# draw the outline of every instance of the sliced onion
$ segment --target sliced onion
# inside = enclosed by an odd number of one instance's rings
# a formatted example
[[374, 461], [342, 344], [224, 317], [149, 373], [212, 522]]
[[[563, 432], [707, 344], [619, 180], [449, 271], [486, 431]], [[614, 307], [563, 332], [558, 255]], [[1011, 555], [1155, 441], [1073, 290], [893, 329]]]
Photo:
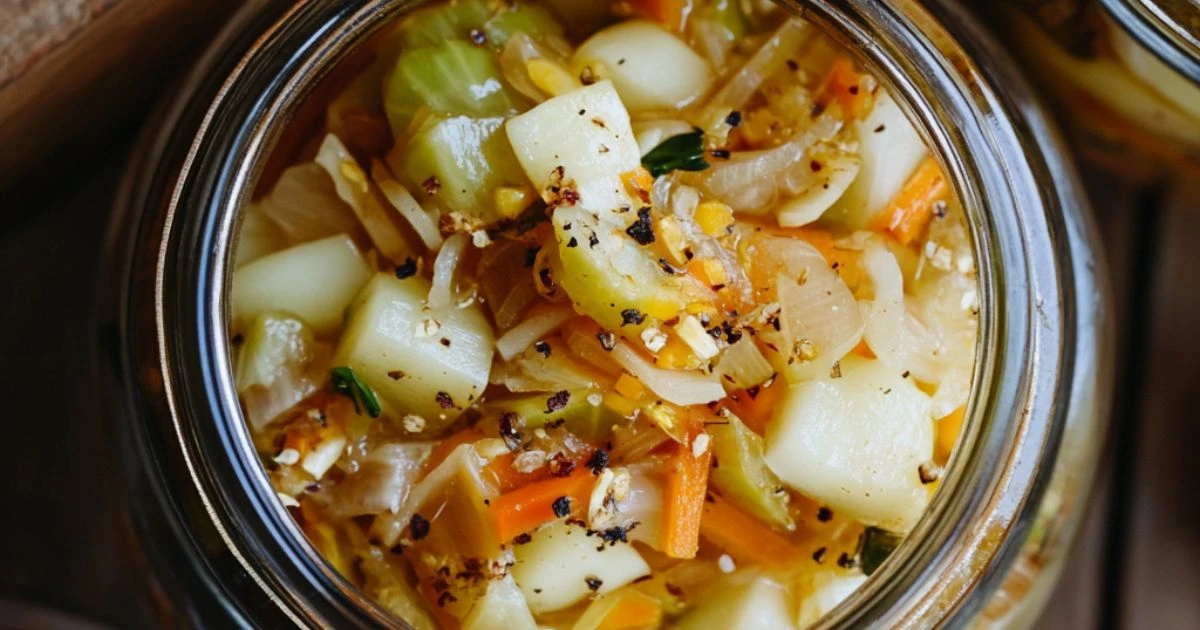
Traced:
[[904, 294], [904, 282], [902, 273], [894, 255], [885, 245], [873, 239], [865, 244], [862, 265], [874, 288], [874, 299], [865, 309], [867, 313], [865, 338], [873, 353], [884, 363], [896, 371], [907, 371], [919, 380], [932, 383], [939, 382], [947, 364], [939, 355], [937, 339], [909, 313]]
[[495, 312], [495, 317], [497, 325], [500, 330], [506, 330], [512, 326], [539, 297], [538, 291], [531, 277], [527, 274], [522, 274], [521, 279], [516, 283]]
[[262, 257], [285, 248], [285, 237], [280, 228], [263, 210], [262, 203], [252, 203], [246, 210], [238, 234], [237, 247], [235, 255], [235, 268], [240, 267]]
[[549, 358], [529, 348], [509, 362], [496, 364], [491, 371], [490, 382], [505, 386], [511, 392], [550, 392], [564, 390], [595, 390], [612, 383], [614, 379], [571, 356], [557, 339], [548, 341], [552, 348]]
[[498, 64], [507, 82], [516, 90], [536, 103], [544, 102], [549, 96], [537, 87], [529, 75], [528, 62], [534, 59], [548, 59], [562, 64], [571, 53], [571, 47], [566, 41], [559, 38], [549, 37], [542, 41], [537, 41], [524, 32], [518, 32], [512, 35], [499, 55]]
[[[473, 444], [461, 444], [440, 464], [414, 485], [406, 500], [401, 502], [392, 522], [407, 524], [416, 512], [432, 504], [445, 494], [454, 490], [454, 485], [468, 479], [473, 480], [484, 498], [490, 498], [496, 494], [481, 478], [481, 469], [484, 462], [475, 451]], [[395, 544], [395, 539], [383, 541], [388, 545]]]
[[453, 284], [456, 271], [464, 254], [468, 239], [466, 232], [458, 232], [445, 241], [435, 260], [433, 267], [433, 277], [427, 303], [429, 307], [435, 309], [448, 306], [454, 301], [455, 293]]
[[776, 200], [790, 168], [802, 163], [806, 153], [819, 142], [829, 141], [841, 128], [843, 122], [833, 116], [823, 115], [816, 119], [812, 125], [794, 138], [776, 148], [736, 153], [729, 160], [714, 165], [705, 172], [701, 180], [706, 191], [711, 195], [721, 199], [735, 210], [748, 213], [761, 213], [766, 211]]
[[339, 195], [329, 174], [319, 165], [313, 162], [306, 162], [285, 169], [261, 205], [262, 212], [279, 226], [289, 244], [304, 243], [341, 233], [352, 234], [361, 233], [360, 223], [353, 210]]
[[318, 152], [315, 162], [325, 169], [333, 181], [339, 197], [351, 207], [380, 253], [393, 262], [399, 262], [413, 255], [413, 251], [376, 196], [369, 178], [343, 144], [334, 134], [327, 134]]
[[255, 385], [247, 389], [241, 396], [247, 420], [255, 431], [259, 431], [303, 400], [317, 391], [319, 386], [302, 375], [291, 372], [285, 372], [277, 377], [270, 386]]
[[730, 390], [743, 389], [761, 384], [770, 378], [774, 372], [774, 368], [750, 338], [744, 337], [740, 341], [730, 346], [724, 351], [715, 368], [715, 372], [719, 377], [721, 382]]
[[360, 462], [358, 470], [348, 475], [328, 492], [327, 511], [332, 518], [343, 518], [387, 512], [397, 512], [405, 501], [421, 473], [422, 467], [432, 449], [430, 443], [390, 443], [377, 446]]
[[[757, 241], [755, 254], [776, 262], [780, 271], [776, 279], [777, 300], [780, 306], [780, 323], [784, 345], [779, 351], [790, 360], [780, 366], [791, 383], [827, 377], [833, 364], [854, 348], [861, 339], [864, 325], [858, 304], [849, 289], [838, 274], [830, 268], [820, 252], [804, 241], [788, 238], [772, 237]], [[809, 342], [815, 357], [805, 360], [797, 355], [803, 342]]]
[[807, 22], [797, 19], [789, 19], [764, 43], [754, 55], [715, 92], [706, 105], [702, 119], [706, 121], [723, 115], [727, 110], [742, 108], [758, 90], [767, 78], [784, 67], [788, 59], [798, 51], [808, 38], [807, 33], [810, 27]]
[[662, 549], [662, 532], [661, 519], [663, 512], [663, 494], [661, 483], [648, 471], [631, 469], [629, 487], [625, 497], [615, 503], [615, 512], [619, 523], [625, 527], [632, 523], [637, 523], [636, 527], [629, 531], [630, 541], [639, 541], [656, 549]]
[[386, 167], [377, 159], [372, 161], [372, 177], [386, 199], [407, 221], [430, 251], [436, 251], [443, 245], [443, 239], [439, 229], [436, 215], [422, 208], [410, 192], [402, 185], [394, 179]]
[[610, 351], [604, 349], [598, 336], [603, 330], [588, 318], [582, 317], [577, 321], [571, 323], [563, 333], [564, 342], [573, 354], [590, 365], [610, 375], [616, 376], [620, 374], [622, 369], [612, 358]]
[[508, 361], [543, 337], [555, 330], [569, 319], [575, 315], [574, 309], [567, 305], [554, 305], [522, 321], [496, 340], [496, 349], [502, 358]]
[[624, 341], [617, 343], [612, 352], [614, 360], [665, 401], [680, 405], [704, 404], [718, 400], [725, 396], [725, 391], [716, 378], [695, 372], [663, 369], [659, 368], [643, 357]]
[[819, 172], [813, 173], [810, 166], [804, 164], [802, 170], [806, 175], [804, 183], [794, 187], [784, 184], [794, 196], [779, 206], [776, 211], [778, 223], [784, 227], [798, 227], [816, 221], [845, 193], [859, 173], [861, 161], [857, 156], [843, 152], [837, 152], [819, 161], [822, 167]]
[[672, 137], [693, 132], [693, 126], [686, 121], [679, 119], [660, 119], [637, 122], [633, 124], [633, 131], [636, 138], [640, 153], [643, 157], [664, 141]]

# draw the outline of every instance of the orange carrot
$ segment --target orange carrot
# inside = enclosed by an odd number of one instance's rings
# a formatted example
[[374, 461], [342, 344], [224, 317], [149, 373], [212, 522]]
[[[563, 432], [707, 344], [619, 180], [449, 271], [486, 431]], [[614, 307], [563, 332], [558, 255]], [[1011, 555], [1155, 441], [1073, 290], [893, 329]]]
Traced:
[[693, 8], [693, 0], [632, 0], [631, 4], [636, 12], [677, 32], [682, 33], [685, 29], [687, 19]]
[[965, 417], [965, 405], [960, 407], [936, 423], [935, 457], [939, 463], [945, 464], [957, 442]]
[[700, 522], [700, 534], [708, 541], [724, 550], [740, 563], [757, 564], [773, 567], [794, 566], [801, 558], [801, 551], [785, 538], [757, 519], [740, 511], [722, 498], [714, 496], [711, 501], [703, 503], [703, 515]]
[[663, 550], [667, 556], [675, 558], [693, 558], [697, 554], [700, 533], [701, 511], [705, 503], [712, 450], [706, 448], [698, 457], [690, 446], [672, 442], [664, 493]]
[[623, 589], [607, 595], [604, 599], [611, 600], [611, 607], [597, 625], [595, 630], [647, 630], [660, 627], [663, 620], [663, 607], [662, 602], [650, 595], [634, 589]]
[[[528, 484], [491, 500], [489, 510], [497, 536], [500, 540], [505, 541], [568, 514], [573, 518], [580, 518], [586, 515], [591, 492], [595, 480], [591, 470], [585, 467], [579, 467], [567, 477], [554, 477]], [[562, 514], [555, 512], [556, 503]]]
[[640, 199], [645, 202], [649, 202], [654, 180], [654, 179], [644, 167], [639, 166], [635, 169], [621, 173], [620, 177], [628, 193], [632, 196]]
[[770, 386], [757, 388], [755, 396], [751, 396], [749, 391], [743, 390], [730, 397], [728, 405], [731, 411], [749, 428], [760, 435], [764, 435], [775, 411], [781, 403], [787, 387], [782, 378], [777, 378]]
[[[512, 466], [516, 455], [512, 453], [507, 453], [494, 458], [483, 468], [482, 475], [484, 479], [490, 482], [501, 493], [507, 493], [528, 484], [548, 479], [554, 476], [549, 465], [546, 465], [527, 473], [520, 472]], [[571, 458], [571, 466], [576, 467], [582, 467], [592, 453], [587, 451], [583, 456]]]
[[947, 181], [936, 161], [931, 157], [925, 160], [908, 179], [896, 196], [874, 222], [873, 227], [878, 231], [887, 232], [903, 245], [910, 245], [923, 234], [933, 217], [937, 203], [946, 200], [948, 193]]
[[863, 84], [863, 76], [856, 69], [852, 60], [845, 57], [839, 57], [831, 65], [818, 98], [818, 102], [826, 106], [835, 102], [840, 105], [846, 117], [861, 117], [870, 103], [870, 93]]
[[478, 441], [484, 437], [483, 432], [477, 428], [471, 427], [451, 435], [434, 447], [424, 468], [426, 474], [445, 461], [458, 446]]
[[876, 356], [865, 339], [860, 341], [852, 351], [854, 353], [859, 356], [870, 359], [876, 358]]

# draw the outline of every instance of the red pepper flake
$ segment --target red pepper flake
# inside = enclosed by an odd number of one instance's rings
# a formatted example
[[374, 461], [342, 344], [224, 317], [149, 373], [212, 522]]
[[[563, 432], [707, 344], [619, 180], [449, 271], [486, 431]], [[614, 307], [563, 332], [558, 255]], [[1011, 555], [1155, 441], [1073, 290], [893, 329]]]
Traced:
[[441, 190], [441, 184], [436, 176], [431, 176], [423, 181], [421, 185], [427, 195], [432, 196]]
[[396, 267], [394, 272], [396, 277], [399, 279], [406, 279], [416, 274], [417, 272], [417, 261], [411, 257], [406, 257], [405, 261], [400, 265]]
[[523, 545], [528, 543], [532, 541], [532, 536], [527, 532], [517, 535], [512, 541], [514, 545]]
[[668, 593], [677, 598], [682, 599], [684, 596], [684, 592], [682, 588], [675, 584], [668, 582], [664, 582], [664, 588]]
[[392, 370], [387, 373], [388, 377], [393, 380], [399, 380], [405, 377], [406, 373], [401, 370]]
[[430, 522], [419, 513], [414, 513], [410, 520], [409, 527], [412, 540], [417, 541], [424, 539], [430, 533]]
[[637, 213], [638, 219], [626, 229], [626, 233], [637, 242], [642, 245], [648, 245], [655, 242], [656, 239], [651, 219], [651, 208], [647, 206], [639, 209]]
[[445, 347], [450, 347], [451, 345], [451, 340], [443, 337], [439, 341], [440, 344]]
[[556, 477], [567, 477], [575, 470], [575, 463], [562, 452], [559, 452], [549, 459], [548, 466], [551, 474]]
[[452, 397], [447, 393], [443, 391], [438, 391], [435, 397], [437, 404], [443, 409], [449, 409], [454, 407], [454, 403]]
[[602, 580], [593, 576], [589, 576], [585, 578], [586, 585], [590, 591], [595, 592], [599, 590], [603, 584]]
[[599, 475], [609, 464], [609, 453], [603, 449], [597, 449], [592, 454], [585, 465], [592, 471], [593, 475]]
[[552, 503], [552, 509], [556, 517], [564, 517], [570, 514], [571, 508], [571, 499], [567, 496], [561, 496]]
[[550, 396], [547, 400], [547, 412], [550, 413], [558, 411], [566, 407], [570, 399], [570, 392], [566, 390], [561, 390]]
[[646, 315], [636, 309], [625, 309], [621, 311], [622, 322], [622, 326], [631, 325], [640, 325], [645, 321]]
[[812, 172], [820, 172], [824, 166], [820, 162], [816, 160], [812, 160], [809, 165]]

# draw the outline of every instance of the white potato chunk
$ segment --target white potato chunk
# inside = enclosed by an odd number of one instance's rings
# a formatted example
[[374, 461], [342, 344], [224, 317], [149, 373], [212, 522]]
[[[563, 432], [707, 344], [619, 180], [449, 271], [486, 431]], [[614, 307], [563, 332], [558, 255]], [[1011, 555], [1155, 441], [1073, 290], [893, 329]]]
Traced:
[[398, 418], [414, 413], [424, 419], [424, 433], [434, 433], [447, 425], [480, 396], [488, 381], [494, 344], [492, 329], [476, 303], [461, 308], [456, 303], [435, 310], [424, 305], [430, 286], [428, 280], [416, 276], [401, 280], [388, 273], [377, 273], [352, 304], [346, 327], [335, 352], [333, 365], [351, 367], [359, 378], [378, 395], [385, 414]]
[[625, 21], [597, 32], [579, 47], [572, 58], [572, 67], [580, 69], [587, 67], [600, 68], [600, 74], [611, 79], [626, 106], [632, 111], [678, 109], [693, 102], [706, 92], [713, 79], [712, 69], [702, 57], [677, 36], [656, 24], [645, 20]]
[[[601, 541], [593, 536], [588, 536], [584, 528], [557, 522], [543, 528], [534, 534], [531, 542], [515, 547], [516, 562], [511, 572], [534, 613], [539, 614], [562, 609], [577, 603], [592, 593], [604, 594], [627, 584], [640, 577], [650, 573], [650, 568], [633, 547], [625, 542], [601, 548]], [[599, 586], [593, 591], [588, 580], [599, 580]]]
[[912, 173], [928, 155], [926, 145], [905, 114], [889, 93], [880, 89], [872, 113], [855, 125], [859, 140], [861, 164], [859, 173], [842, 197], [839, 207], [850, 227], [861, 229], [868, 227], [872, 220], [896, 195]]
[[801, 601], [797, 626], [805, 628], [813, 625], [845, 600], [867, 580], [867, 576], [860, 573], [838, 569], [813, 576], [813, 588]]
[[934, 433], [930, 399], [910, 379], [901, 377], [879, 361], [850, 355], [840, 362], [840, 377], [830, 377], [791, 386], [770, 425], [766, 437], [766, 464], [785, 484], [826, 505], [864, 523], [899, 532], [907, 532], [920, 516], [929, 495], [919, 476], [918, 467], [932, 457]]
[[496, 629], [515, 630], [537, 630], [538, 626], [520, 589], [510, 575], [498, 580], [491, 580], [488, 584], [486, 592], [473, 606], [463, 620], [463, 630], [492, 630]]
[[579, 196], [578, 205], [596, 212], [603, 212], [631, 204], [620, 175], [640, 167], [640, 154], [627, 112], [610, 80], [601, 82], [552, 98], [507, 122], [506, 127], [510, 142], [525, 173], [539, 190], [545, 191], [551, 186], [572, 186]]
[[232, 277], [231, 304], [234, 330], [243, 331], [260, 314], [271, 311], [287, 311], [299, 317], [320, 336], [335, 332], [342, 322], [343, 311], [369, 278], [371, 273], [359, 250], [347, 235], [337, 235], [293, 247], [258, 259], [238, 269]]
[[752, 574], [733, 576], [717, 588], [713, 596], [703, 599], [679, 621], [676, 627], [680, 630], [707, 630], [717, 628], [725, 628], [743, 630], [784, 630], [794, 627], [790, 620], [788, 596], [784, 586], [766, 577]]

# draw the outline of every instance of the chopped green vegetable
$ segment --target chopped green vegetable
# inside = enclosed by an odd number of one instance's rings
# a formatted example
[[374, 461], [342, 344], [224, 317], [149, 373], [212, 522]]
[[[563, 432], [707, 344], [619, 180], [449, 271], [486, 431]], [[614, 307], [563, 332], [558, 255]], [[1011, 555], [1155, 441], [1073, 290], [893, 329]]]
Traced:
[[563, 27], [547, 10], [540, 6], [527, 4], [516, 4], [510, 8], [503, 9], [487, 20], [482, 29], [486, 39], [485, 44], [497, 50], [502, 49], [511, 37], [518, 32], [522, 32], [537, 40], [548, 36], [555, 37], [563, 37]]
[[674, 170], [695, 171], [701, 171], [710, 167], [704, 156], [703, 140], [704, 136], [703, 130], [697, 129], [693, 132], [674, 136], [664, 141], [642, 157], [642, 164], [655, 178]]
[[870, 576], [891, 554], [903, 539], [903, 535], [895, 533], [876, 527], [867, 527], [864, 532], [861, 548], [859, 554], [861, 567], [864, 574]]
[[269, 312], [258, 316], [248, 330], [238, 359], [235, 376], [238, 392], [243, 393], [255, 386], [269, 387], [286, 372], [301, 373], [312, 359], [314, 340], [313, 331], [298, 318], [286, 312]]
[[455, 117], [431, 117], [424, 122], [408, 142], [403, 153], [403, 170], [413, 182], [437, 182], [437, 187], [427, 186], [421, 196], [428, 195], [447, 208], [491, 223], [496, 217], [492, 192], [497, 186], [520, 185], [527, 180], [519, 167], [503, 129], [504, 118], [481, 118]]
[[461, 0], [456, 2], [437, 2], [416, 10], [406, 17], [399, 31], [397, 43], [407, 49], [436, 45], [454, 39], [465, 40], [469, 38], [471, 29], [481, 28], [493, 13], [487, 0]]
[[448, 40], [436, 45], [408, 50], [400, 55], [385, 85], [384, 106], [393, 132], [397, 138], [405, 136], [413, 119], [421, 108], [428, 108], [432, 113], [481, 117], [497, 116], [515, 113], [525, 106], [524, 99], [504, 83], [503, 77], [492, 52], [462, 40]]
[[377, 418], [381, 413], [381, 406], [374, 392], [359, 379], [351, 367], [335, 367], [331, 369], [331, 385], [335, 392], [349, 398], [354, 402], [356, 413], [361, 413], [360, 401], [370, 417]]
[[726, 424], [711, 424], [707, 429], [711, 437], [713, 453], [718, 465], [710, 473], [712, 482], [726, 499], [757, 518], [778, 528], [791, 529], [794, 525], [787, 508], [788, 495], [781, 491], [781, 482], [767, 467], [763, 456], [764, 450], [763, 439], [748, 428], [739, 418], [731, 414], [726, 417]]

